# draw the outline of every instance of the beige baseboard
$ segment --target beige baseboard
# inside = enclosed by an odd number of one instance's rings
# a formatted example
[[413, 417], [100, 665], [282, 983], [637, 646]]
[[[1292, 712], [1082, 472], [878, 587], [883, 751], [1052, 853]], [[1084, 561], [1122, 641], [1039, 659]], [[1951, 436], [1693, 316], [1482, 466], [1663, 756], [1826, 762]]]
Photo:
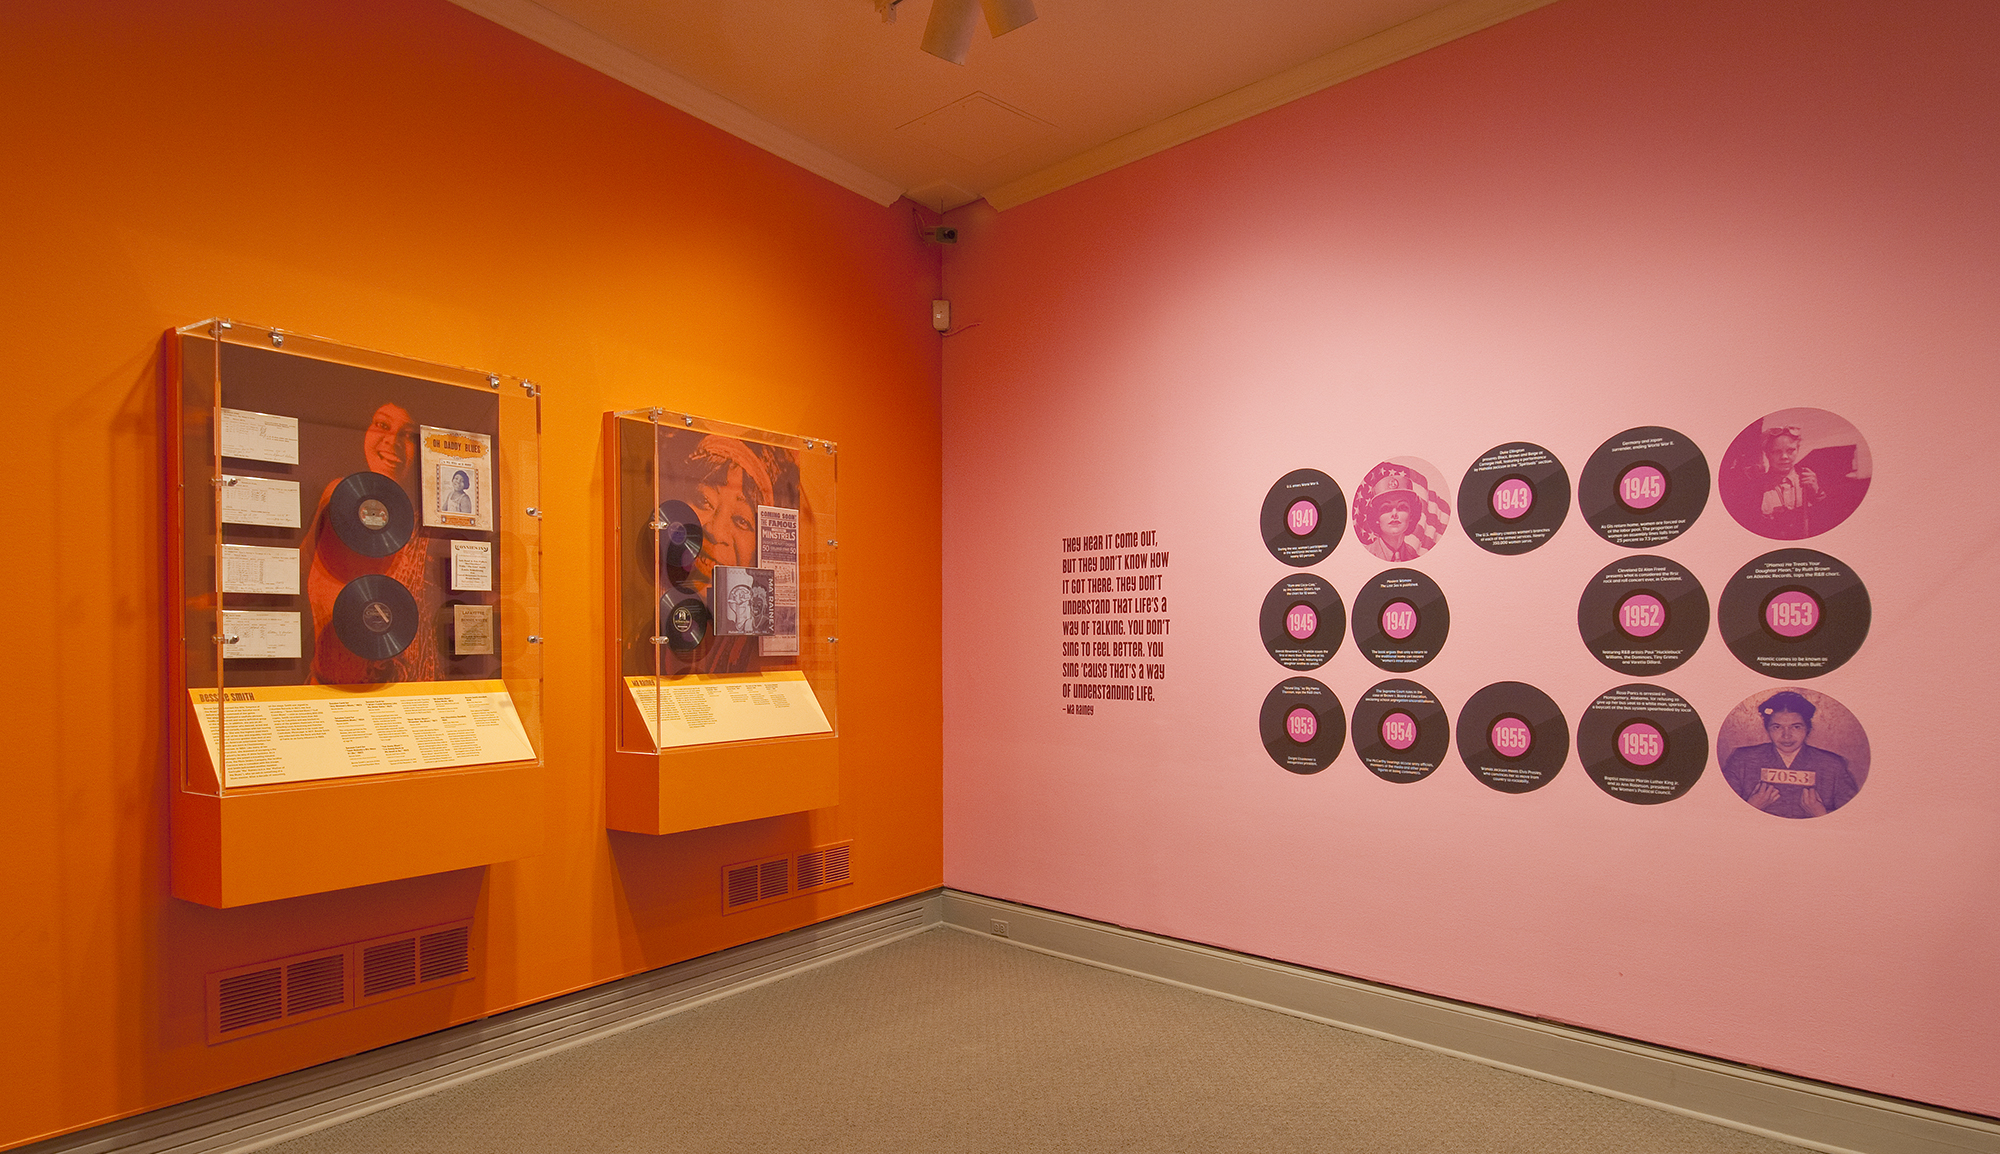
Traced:
[[901, 939], [940, 924], [942, 895], [933, 891], [354, 1056], [23, 1147], [15, 1154], [244, 1154], [617, 1033]]
[[1438, 1051], [1504, 1069], [1633, 1101], [1833, 1154], [1963, 1154], [2000, 1152], [2000, 1122], [1772, 1073], [1704, 1057], [1438, 998], [958, 891], [945, 890], [943, 920], [958, 929], [991, 934], [994, 920], [1006, 923], [1006, 940], [1023, 947]]
[[1418, 1046], [1837, 1154], [2000, 1154], [2000, 1122], [1770, 1073], [1707, 1058], [976, 895], [945, 889], [912, 897], [373, 1051], [21, 1148], [24, 1154], [243, 1154], [598, 1039], [939, 926], [988, 935], [1000, 920], [1010, 944]]

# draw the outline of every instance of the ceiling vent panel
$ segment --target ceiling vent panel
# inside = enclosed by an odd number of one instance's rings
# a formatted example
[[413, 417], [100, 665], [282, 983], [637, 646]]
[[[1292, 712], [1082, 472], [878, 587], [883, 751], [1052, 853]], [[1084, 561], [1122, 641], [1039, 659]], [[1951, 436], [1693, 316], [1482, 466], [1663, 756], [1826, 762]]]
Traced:
[[986, 164], [1053, 135], [1054, 126], [983, 92], [975, 92], [898, 127], [897, 132], [935, 147], [974, 165]]

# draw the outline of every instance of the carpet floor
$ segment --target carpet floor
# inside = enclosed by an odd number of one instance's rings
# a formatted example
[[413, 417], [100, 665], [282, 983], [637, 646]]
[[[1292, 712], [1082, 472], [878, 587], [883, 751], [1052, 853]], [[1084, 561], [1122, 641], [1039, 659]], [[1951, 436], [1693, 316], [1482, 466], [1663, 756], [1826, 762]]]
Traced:
[[270, 1148], [280, 1154], [663, 1152], [867, 1154], [878, 1152], [1354, 1152], [1358, 1154], [1797, 1154], [1799, 1147], [1412, 1047], [1053, 957], [965, 931], [938, 929]]

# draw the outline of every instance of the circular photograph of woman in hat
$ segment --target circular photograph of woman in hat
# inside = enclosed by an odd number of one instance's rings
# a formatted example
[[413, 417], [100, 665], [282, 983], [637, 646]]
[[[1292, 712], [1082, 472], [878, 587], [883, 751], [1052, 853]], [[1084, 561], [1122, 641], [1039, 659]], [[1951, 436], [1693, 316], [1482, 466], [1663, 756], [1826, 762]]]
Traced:
[[1357, 491], [1352, 511], [1356, 538], [1373, 555], [1390, 562], [1408, 562], [1424, 555], [1435, 546], [1450, 524], [1451, 495], [1441, 472], [1429, 463], [1411, 456], [1386, 460], [1369, 469]]

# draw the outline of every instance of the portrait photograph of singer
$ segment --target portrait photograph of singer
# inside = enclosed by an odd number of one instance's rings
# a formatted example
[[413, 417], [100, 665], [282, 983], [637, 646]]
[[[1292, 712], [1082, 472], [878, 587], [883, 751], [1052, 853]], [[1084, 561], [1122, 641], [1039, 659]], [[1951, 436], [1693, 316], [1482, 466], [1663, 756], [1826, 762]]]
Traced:
[[476, 511], [471, 493], [471, 478], [467, 470], [446, 468], [444, 472], [447, 489], [441, 500], [442, 511], [469, 516]]
[[1718, 732], [1717, 751], [1725, 781], [1750, 806], [1773, 816], [1797, 819], [1823, 817], [1852, 801], [1866, 779], [1870, 751], [1858, 721], [1839, 702], [1817, 691], [1788, 689], [1754, 695], [1730, 714]]
[[[683, 587], [708, 603], [713, 617], [728, 622], [732, 607], [725, 598], [717, 605], [717, 567], [750, 569], [759, 566], [758, 505], [799, 509], [801, 500], [798, 463], [792, 450], [719, 434], [663, 430], [659, 446], [659, 493], [687, 502], [702, 524], [702, 548]], [[764, 666], [758, 636], [717, 630], [691, 655], [693, 671], [711, 673], [754, 671]], [[735, 608], [753, 621], [759, 612], [754, 591], [745, 585], [746, 602]], [[769, 590], [764, 591], [763, 617], [770, 617]], [[793, 664], [793, 658], [774, 658], [772, 664]]]
[[[333, 627], [334, 605], [343, 587], [364, 574], [384, 574], [406, 587], [417, 603], [421, 621], [431, 621], [442, 598], [431, 578], [427, 533], [417, 527], [408, 543], [386, 556], [370, 557], [349, 548], [329, 520], [329, 501], [343, 477], [337, 476], [323, 489], [303, 544], [311, 557], [307, 569], [307, 592], [312, 616], [313, 646], [311, 681], [317, 684], [368, 684], [436, 680], [439, 651], [427, 628], [418, 628], [416, 638], [401, 652], [385, 660], [373, 660], [354, 654], [339, 640]], [[414, 506], [418, 498], [419, 424], [402, 404], [388, 400], [375, 408], [361, 434], [360, 467], [397, 483]]]
[[1717, 480], [1719, 495], [1734, 519], [1754, 533], [1773, 540], [1800, 540], [1819, 535], [1844, 522], [1859, 506], [1872, 480], [1872, 459], [1865, 439], [1851, 423], [1831, 412], [1813, 408], [1780, 409], [1750, 424], [1730, 443]]

